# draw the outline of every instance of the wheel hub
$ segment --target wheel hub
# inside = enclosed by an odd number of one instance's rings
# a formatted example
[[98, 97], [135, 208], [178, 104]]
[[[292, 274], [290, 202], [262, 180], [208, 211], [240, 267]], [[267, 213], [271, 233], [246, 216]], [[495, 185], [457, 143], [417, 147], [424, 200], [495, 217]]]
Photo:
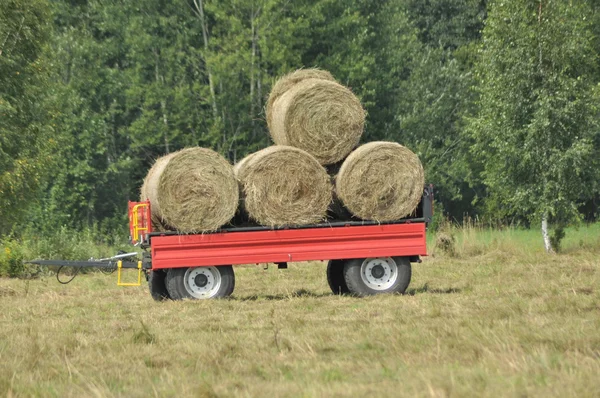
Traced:
[[184, 276], [184, 285], [186, 290], [192, 297], [201, 299], [210, 298], [217, 294], [221, 286], [221, 278], [219, 270], [215, 267], [195, 267], [193, 268], [188, 268]]
[[390, 257], [384, 258], [368, 258], [364, 260], [361, 266], [361, 277], [363, 282], [371, 289], [380, 291], [384, 291], [394, 286], [398, 278], [398, 268], [394, 259]]
[[383, 277], [385, 273], [385, 271], [382, 265], [378, 264], [371, 269], [372, 276], [377, 279], [379, 279]]
[[208, 283], [208, 278], [206, 275], [202, 274], [198, 274], [195, 278], [194, 281], [195, 285], [199, 287], [205, 287]]

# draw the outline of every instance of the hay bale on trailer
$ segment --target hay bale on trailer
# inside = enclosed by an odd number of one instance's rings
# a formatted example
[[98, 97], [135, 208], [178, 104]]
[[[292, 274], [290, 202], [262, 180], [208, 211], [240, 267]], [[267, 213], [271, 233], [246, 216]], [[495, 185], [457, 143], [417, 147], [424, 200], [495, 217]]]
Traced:
[[273, 105], [275, 101], [297, 83], [307, 79], [321, 79], [335, 82], [335, 79], [330, 72], [315, 68], [309, 69], [300, 69], [290, 73], [277, 80], [277, 81], [271, 90], [266, 106], [267, 123], [270, 130], [271, 128], [273, 109]]
[[189, 148], [172, 154], [158, 160], [148, 174], [142, 190], [142, 196], [148, 198], [151, 203], [153, 218], [157, 218], [161, 223], [181, 232], [201, 232], [214, 231], [231, 220], [237, 208], [239, 197], [238, 185], [231, 165], [219, 154], [209, 149], [203, 148]]
[[304, 225], [316, 223], [325, 220], [327, 212], [332, 196], [332, 186], [326, 170], [308, 153], [300, 149], [287, 146], [272, 146], [243, 158], [234, 168], [237, 177], [239, 181], [244, 211], [248, 213], [249, 217], [262, 225], [269, 226]]
[[365, 118], [365, 112], [356, 96], [347, 88], [333, 81], [313, 78], [303, 80], [291, 87], [274, 101], [267, 117], [270, 122], [270, 134], [275, 144], [293, 146], [304, 150], [313, 155], [323, 165], [333, 164], [343, 159], [357, 146], [363, 131]]
[[157, 190], [159, 178], [168, 162], [175, 153], [171, 153], [157, 159], [148, 172], [141, 188], [140, 193], [140, 200], [143, 201], [149, 200], [151, 203], [151, 215], [152, 229], [155, 231], [164, 232], [172, 229], [165, 225], [162, 217], [162, 213], [157, 198]]
[[337, 196], [341, 199], [345, 207], [354, 215], [364, 220], [389, 221], [395, 221], [412, 213], [418, 205], [422, 197], [424, 184], [424, 173], [422, 165], [417, 155], [402, 145], [391, 142], [372, 142], [361, 146], [350, 154], [341, 167], [336, 177], [335, 187]]

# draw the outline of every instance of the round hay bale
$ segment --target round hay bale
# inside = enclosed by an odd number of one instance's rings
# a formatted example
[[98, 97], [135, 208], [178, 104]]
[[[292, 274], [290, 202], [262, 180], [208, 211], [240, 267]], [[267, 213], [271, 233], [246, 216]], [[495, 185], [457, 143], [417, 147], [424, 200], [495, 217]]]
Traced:
[[252, 219], [262, 225], [269, 226], [303, 225], [315, 223], [325, 220], [332, 195], [332, 186], [326, 170], [310, 154], [297, 148], [285, 146], [272, 146], [250, 155], [250, 159], [244, 158], [234, 169], [238, 178], [243, 197], [244, 209]]
[[364, 220], [387, 221], [394, 221], [406, 216], [415, 210], [422, 197], [424, 184], [424, 173], [422, 165], [418, 157], [407, 148], [399, 144], [391, 142], [372, 142], [361, 146], [350, 154], [343, 164], [336, 178], [336, 193], [348, 210], [356, 216]]
[[266, 114], [268, 127], [271, 129], [272, 116], [273, 110], [273, 105], [276, 100], [287, 91], [296, 84], [304, 80], [313, 78], [331, 81], [335, 82], [335, 79], [330, 72], [315, 68], [309, 69], [299, 69], [284, 76], [277, 80], [269, 95], [266, 106]]
[[357, 146], [363, 131], [365, 117], [365, 113], [358, 99], [350, 90], [335, 82], [318, 79], [306, 79], [295, 85], [277, 99], [273, 105], [272, 120], [270, 132], [274, 142], [279, 145], [287, 145], [303, 149], [312, 155], [323, 165], [331, 164], [343, 159]]
[[151, 218], [152, 226], [154, 231], [163, 232], [172, 229], [165, 225], [161, 215], [160, 205], [157, 200], [158, 182], [159, 178], [168, 162], [175, 153], [171, 153], [157, 159], [147, 174], [140, 191], [140, 200], [143, 201], [149, 200], [151, 204]]
[[165, 224], [181, 232], [203, 232], [214, 231], [231, 220], [237, 208], [239, 195], [237, 183], [231, 165], [219, 154], [209, 149], [203, 148], [190, 148], [168, 155], [168, 159], [155, 163], [156, 169], [150, 176], [144, 192], [151, 202], [153, 213], [157, 210], [161, 221]]

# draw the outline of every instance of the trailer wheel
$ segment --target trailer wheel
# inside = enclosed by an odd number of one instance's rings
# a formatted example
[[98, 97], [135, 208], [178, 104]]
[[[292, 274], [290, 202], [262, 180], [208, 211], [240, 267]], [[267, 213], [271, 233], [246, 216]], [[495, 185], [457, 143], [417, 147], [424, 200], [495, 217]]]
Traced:
[[351, 293], [359, 296], [363, 296], [387, 293], [404, 293], [409, 285], [411, 277], [411, 265], [408, 257], [380, 257], [374, 258], [353, 259], [345, 262], [344, 269], [344, 278], [348, 288]]
[[166, 286], [169, 294], [173, 300], [190, 299], [198, 299], [221, 298], [231, 295], [234, 289], [235, 282], [235, 278], [232, 266], [204, 266], [202, 267], [178, 268], [169, 269], [166, 276]]
[[327, 265], [327, 280], [330, 288], [334, 294], [339, 295], [349, 294], [350, 292], [344, 278], [344, 260], [330, 260]]
[[150, 270], [148, 276], [148, 284], [150, 293], [152, 298], [157, 301], [163, 301], [171, 298], [167, 290], [165, 282], [166, 274], [165, 270]]

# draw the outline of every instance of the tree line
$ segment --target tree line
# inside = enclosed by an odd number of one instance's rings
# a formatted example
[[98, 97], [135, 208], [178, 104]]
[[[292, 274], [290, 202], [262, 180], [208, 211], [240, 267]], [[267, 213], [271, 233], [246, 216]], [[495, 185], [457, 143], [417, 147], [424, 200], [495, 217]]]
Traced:
[[141, 182], [155, 158], [193, 144], [213, 148], [233, 161], [270, 144], [263, 107], [275, 79], [299, 67], [325, 68], [358, 95], [368, 113], [364, 141], [389, 140], [406, 145], [421, 157], [428, 181], [435, 185], [439, 209], [450, 217], [477, 216], [500, 223], [549, 223], [559, 230], [572, 221], [597, 219], [600, 199], [600, 69], [600, 5], [599, 1], [515, 0], [297, 0], [147, 0], [132, 2], [117, 0], [4, 0], [0, 6], [0, 235], [17, 234], [25, 225], [48, 231], [60, 225], [78, 228], [98, 223], [108, 230], [124, 228], [127, 201], [138, 199]]

